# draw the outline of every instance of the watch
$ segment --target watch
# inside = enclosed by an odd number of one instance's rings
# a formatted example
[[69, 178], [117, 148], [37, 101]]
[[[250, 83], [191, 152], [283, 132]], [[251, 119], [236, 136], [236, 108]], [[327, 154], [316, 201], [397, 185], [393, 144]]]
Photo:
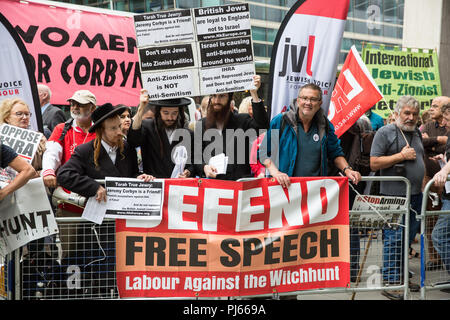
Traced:
[[342, 171], [345, 175], [345, 171], [348, 169], [352, 170], [354, 169], [350, 166], [346, 166]]

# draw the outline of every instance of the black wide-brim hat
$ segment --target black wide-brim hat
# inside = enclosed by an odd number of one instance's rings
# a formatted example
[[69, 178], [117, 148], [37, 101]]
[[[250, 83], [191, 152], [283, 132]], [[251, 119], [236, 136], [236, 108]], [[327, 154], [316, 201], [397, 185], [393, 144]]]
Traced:
[[94, 132], [101, 124], [103, 121], [116, 115], [118, 115], [125, 111], [128, 108], [125, 106], [119, 107], [115, 107], [110, 103], [105, 103], [95, 109], [91, 116], [91, 118], [94, 123], [89, 129], [90, 133]]
[[189, 105], [191, 104], [191, 100], [190, 100], [186, 98], [173, 98], [175, 99], [155, 100], [149, 101], [149, 104], [156, 106], [163, 107], [177, 107]]

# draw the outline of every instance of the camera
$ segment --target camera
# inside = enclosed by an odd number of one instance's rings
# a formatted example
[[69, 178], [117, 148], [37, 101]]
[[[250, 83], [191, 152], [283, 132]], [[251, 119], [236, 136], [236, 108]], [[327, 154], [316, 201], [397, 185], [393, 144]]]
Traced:
[[395, 175], [400, 176], [406, 177], [406, 168], [404, 163], [397, 163], [399, 164], [395, 164], [393, 167]]

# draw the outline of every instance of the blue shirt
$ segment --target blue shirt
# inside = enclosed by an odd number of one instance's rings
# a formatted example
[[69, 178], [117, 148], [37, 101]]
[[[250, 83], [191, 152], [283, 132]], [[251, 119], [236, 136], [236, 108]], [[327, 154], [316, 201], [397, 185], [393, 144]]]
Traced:
[[43, 114], [48, 106], [51, 104], [49, 103], [45, 104], [45, 105], [41, 107], [41, 114]]
[[297, 126], [298, 144], [298, 149], [293, 176], [296, 177], [307, 177], [318, 176], [320, 175], [321, 149], [321, 143], [319, 140], [319, 134], [317, 125], [313, 123], [308, 132], [305, 132], [302, 124], [299, 123]]

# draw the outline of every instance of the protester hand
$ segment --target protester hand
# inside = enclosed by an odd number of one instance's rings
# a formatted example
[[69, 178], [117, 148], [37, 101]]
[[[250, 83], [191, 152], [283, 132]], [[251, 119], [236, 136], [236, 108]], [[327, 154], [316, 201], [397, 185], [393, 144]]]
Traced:
[[141, 89], [140, 92], [140, 100], [139, 109], [143, 108], [147, 105], [149, 101], [149, 97], [148, 92], [146, 89]]
[[155, 178], [153, 176], [145, 174], [142, 174], [138, 176], [137, 179], [144, 180], [144, 182], [149, 182], [154, 180]]
[[436, 139], [439, 145], [440, 144], [446, 144], [448, 139], [448, 137], [446, 136], [437, 136]]
[[415, 149], [409, 146], [405, 146], [400, 152], [402, 156], [405, 160], [415, 160], [416, 158], [416, 154]]
[[265, 172], [264, 171], [260, 173], [259, 173], [256, 178], [265, 178]]
[[356, 185], [361, 181], [361, 174], [357, 171], [349, 169], [347, 169], [346, 171], [345, 169], [345, 174], [352, 183]]
[[439, 154], [432, 157], [429, 157], [429, 159], [439, 161], [439, 160], [444, 162], [444, 163], [446, 162], [445, 158], [443, 154]]
[[427, 133], [422, 133], [422, 138], [429, 138], [429, 137]]
[[433, 177], [434, 181], [434, 185], [437, 187], [443, 187], [445, 184], [447, 180], [448, 173], [446, 169], [444, 168], [434, 175], [436, 176]]
[[99, 203], [100, 202], [103, 200], [105, 203], [106, 201], [106, 189], [102, 186], [100, 186], [97, 191], [96, 195], [96, 199]]
[[187, 169], [186, 169], [182, 172], [184, 173], [179, 174], [178, 177], [179, 178], [188, 178], [190, 175], [191, 174], [189, 170]]
[[255, 89], [251, 89], [250, 92], [250, 93], [252, 97], [253, 102], [259, 102], [260, 100], [258, 96], [257, 92], [261, 85], [261, 77], [258, 75], [254, 75], [253, 78], [253, 83], [255, 87]]
[[278, 171], [277, 173], [273, 174], [272, 173], [272, 177], [276, 179], [279, 184], [284, 188], [288, 188], [290, 185], [291, 184], [290, 179], [288, 175], [282, 172]]
[[256, 89], [252, 89], [255, 91], [256, 91], [260, 88], [261, 84], [261, 77], [258, 75], [254, 75], [253, 78], [253, 83]]
[[206, 177], [209, 178], [216, 178], [217, 174], [217, 170], [214, 166], [206, 165], [204, 167], [204, 172]]
[[57, 178], [55, 176], [51, 175], [46, 175], [48, 176], [44, 176], [43, 179], [44, 185], [49, 188], [56, 188], [57, 186]]

